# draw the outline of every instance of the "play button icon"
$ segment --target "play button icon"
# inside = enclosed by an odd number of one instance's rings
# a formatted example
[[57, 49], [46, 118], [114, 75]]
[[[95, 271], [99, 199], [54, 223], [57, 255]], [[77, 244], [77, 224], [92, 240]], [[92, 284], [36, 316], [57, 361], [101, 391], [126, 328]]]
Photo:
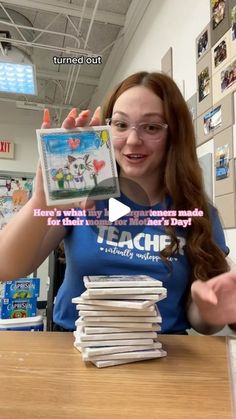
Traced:
[[[95, 209], [90, 212], [88, 209], [86, 216], [86, 224], [95, 233], [97, 242], [101, 244], [107, 240], [108, 245], [115, 249], [115, 246], [122, 247], [127, 245], [127, 237], [133, 238], [140, 234], [146, 227], [145, 220], [147, 217], [144, 212], [151, 207], [149, 199], [144, 189], [137, 183], [132, 180], [120, 176], [118, 179], [111, 178], [98, 182], [90, 192], [88, 199], [95, 202]], [[118, 181], [120, 188], [120, 196], [114, 195], [114, 186]], [[97, 195], [104, 195], [104, 199], [93, 201]], [[115, 243], [110, 245], [108, 242]]]
[[126, 215], [131, 211], [130, 207], [120, 202], [116, 199], [114, 198], [110, 198], [108, 202], [109, 220], [111, 222], [113, 222], [121, 218]]

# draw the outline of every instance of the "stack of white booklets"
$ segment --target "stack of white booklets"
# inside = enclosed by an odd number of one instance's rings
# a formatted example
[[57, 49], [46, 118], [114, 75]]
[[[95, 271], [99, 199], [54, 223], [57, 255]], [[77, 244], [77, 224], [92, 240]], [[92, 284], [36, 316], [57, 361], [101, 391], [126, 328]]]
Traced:
[[162, 282], [147, 276], [85, 276], [84, 283], [87, 289], [81, 296], [73, 299], [72, 302], [76, 304], [79, 316], [76, 322], [75, 340], [74, 345], [81, 353], [84, 361], [90, 361], [98, 367], [104, 367], [128, 363], [143, 360], [164, 357], [167, 353], [162, 349], [162, 345], [158, 340], [158, 333], [161, 329], [161, 316], [157, 306], [157, 303], [166, 297], [166, 289], [162, 286]]

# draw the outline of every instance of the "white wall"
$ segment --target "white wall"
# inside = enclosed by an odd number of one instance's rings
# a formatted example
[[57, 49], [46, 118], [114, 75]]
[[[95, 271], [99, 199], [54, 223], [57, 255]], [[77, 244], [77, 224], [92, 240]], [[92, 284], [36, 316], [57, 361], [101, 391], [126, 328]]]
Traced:
[[[0, 159], [0, 171], [8, 171], [30, 173], [35, 173], [35, 171], [38, 159], [38, 154], [35, 128], [40, 128], [42, 117], [42, 112], [29, 110], [17, 109], [14, 103], [8, 102], [0, 102], [0, 140], [12, 140], [15, 144], [15, 157], [13, 160], [7, 159]], [[46, 285], [48, 277], [48, 260], [42, 264], [37, 273], [41, 280], [41, 287], [39, 300], [43, 301], [47, 299], [47, 287]]]
[[196, 71], [195, 48], [195, 40], [201, 30], [206, 26], [210, 19], [209, 0], [189, 0], [182, 2], [178, 0], [165, 0], [161, 2], [152, 0], [150, 5], [136, 35], [125, 54], [118, 70], [115, 75], [115, 79], [118, 81], [126, 74], [143, 69], [151, 70], [160, 70], [161, 66], [161, 58], [169, 47], [172, 46], [173, 50], [174, 78], [180, 87], [182, 87], [182, 81], [185, 80], [186, 86], [186, 98], [190, 97], [196, 90]]
[[0, 102], [0, 139], [11, 140], [15, 142], [15, 156], [14, 160], [0, 159], [0, 170], [8, 170], [34, 173], [38, 159], [38, 155], [36, 138], [36, 134], [35, 132], [36, 128], [40, 128], [42, 117], [42, 112], [29, 110], [17, 109], [14, 103], [8, 102]]
[[117, 64], [116, 58], [125, 43], [125, 39], [117, 44], [117, 51], [113, 51], [113, 62], [115, 62], [115, 68], [112, 68], [112, 61], [107, 67], [91, 104], [92, 107], [102, 102], [105, 94], [118, 82], [131, 73], [142, 70], [157, 71], [161, 69], [161, 59], [171, 45], [173, 49], [174, 78], [182, 91], [183, 81], [185, 79], [185, 98], [187, 99], [195, 93], [196, 89], [196, 74], [195, 39], [210, 20], [210, 11], [209, 0], [187, 0], [183, 1], [177, 0], [152, 0], [149, 5], [135, 34], [118, 65]]
[[[210, 22], [210, 4], [209, 0], [187, 0], [183, 1], [177, 0], [151, 0], [149, 5], [130, 44], [117, 64], [117, 57], [122, 48], [125, 44], [125, 38], [121, 40], [112, 53], [112, 58], [106, 68], [102, 78], [91, 103], [91, 107], [94, 107], [101, 103], [109, 90], [120, 81], [128, 75], [140, 70], [157, 71], [161, 69], [161, 59], [169, 47], [173, 47], [173, 77], [184, 94], [186, 101], [197, 91], [196, 74], [196, 54], [195, 41], [197, 37], [204, 28]], [[230, 256], [236, 264], [236, 229], [229, 229], [225, 232], [228, 246], [231, 250]], [[199, 150], [199, 156], [207, 152], [213, 152], [213, 143], [210, 142]], [[183, 92], [183, 79], [185, 87]]]

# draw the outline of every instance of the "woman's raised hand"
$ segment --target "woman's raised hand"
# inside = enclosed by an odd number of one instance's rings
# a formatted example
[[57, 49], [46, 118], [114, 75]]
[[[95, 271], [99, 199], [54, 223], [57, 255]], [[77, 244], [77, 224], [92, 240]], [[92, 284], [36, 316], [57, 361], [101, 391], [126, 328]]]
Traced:
[[68, 129], [72, 129], [77, 127], [81, 127], [88, 126], [88, 125], [93, 126], [100, 125], [101, 123], [101, 108], [99, 105], [95, 111], [91, 119], [90, 118], [90, 112], [91, 111], [87, 110], [82, 111], [78, 116], [77, 113], [77, 109], [75, 108], [72, 109], [64, 121], [63, 120], [62, 128]]
[[[90, 118], [90, 114], [91, 114], [89, 110], [84, 110], [78, 114], [77, 113], [77, 109], [73, 108], [69, 113], [65, 119], [62, 124], [62, 128], [69, 129], [78, 128], [76, 127], [92, 126], [96, 126], [101, 124], [101, 108], [99, 105], [95, 111], [92, 117], [93, 118]], [[41, 128], [43, 129], [47, 129], [51, 127], [51, 123], [49, 110], [45, 108], [43, 118], [43, 122]]]

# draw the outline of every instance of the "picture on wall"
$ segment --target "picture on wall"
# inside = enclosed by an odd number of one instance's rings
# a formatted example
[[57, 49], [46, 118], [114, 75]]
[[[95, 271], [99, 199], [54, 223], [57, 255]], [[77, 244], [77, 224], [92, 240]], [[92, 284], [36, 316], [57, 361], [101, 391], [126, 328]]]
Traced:
[[216, 181], [229, 177], [229, 146], [228, 144], [224, 144], [226, 145], [221, 146], [216, 149], [215, 159], [216, 177]]
[[19, 211], [26, 203], [30, 199], [32, 194], [33, 184], [33, 178], [15, 178], [13, 179], [5, 177], [1, 177], [0, 180], [0, 230], [4, 228], [5, 225], [9, 222], [13, 215]]
[[222, 115], [221, 106], [219, 106], [204, 115], [204, 131], [205, 135], [209, 134], [211, 131], [221, 126], [222, 122]]
[[210, 84], [209, 69], [207, 66], [198, 76], [198, 84], [199, 102], [201, 102], [210, 92]]
[[226, 5], [226, 0], [211, 0], [212, 9], [212, 13], [213, 29], [215, 29], [224, 18], [225, 17]]
[[223, 94], [223, 92], [234, 84], [236, 80], [236, 58], [232, 63], [221, 72], [221, 91]]
[[227, 58], [227, 47], [226, 42], [224, 39], [214, 50], [214, 62], [215, 68]]
[[197, 47], [198, 57], [199, 59], [206, 50], [207, 50], [208, 46], [208, 32], [207, 29], [199, 39], [197, 43]]
[[236, 38], [236, 6], [234, 6], [231, 11], [231, 23], [232, 37], [233, 42]]

